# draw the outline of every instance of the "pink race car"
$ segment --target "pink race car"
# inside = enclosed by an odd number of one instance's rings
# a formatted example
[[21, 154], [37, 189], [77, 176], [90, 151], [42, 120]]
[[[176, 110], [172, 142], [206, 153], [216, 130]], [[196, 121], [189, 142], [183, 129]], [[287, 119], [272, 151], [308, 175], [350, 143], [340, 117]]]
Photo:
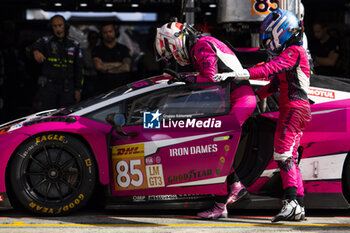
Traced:
[[[97, 187], [104, 187], [105, 199], [93, 200], [106, 204], [108, 208], [205, 208], [211, 206], [212, 196], [222, 188], [232, 164], [250, 193], [250, 197], [234, 204], [230, 208], [280, 208], [282, 185], [278, 169], [272, 157], [274, 129], [278, 111], [278, 95], [271, 96], [264, 102], [260, 102], [255, 112], [240, 130], [239, 125], [228, 111], [229, 87], [226, 83], [188, 84], [181, 82], [167, 83], [173, 77], [165, 74], [127, 85], [71, 107], [43, 112], [5, 124], [0, 126], [0, 206], [24, 207], [32, 212], [51, 216], [68, 214], [81, 208], [89, 202]], [[341, 81], [332, 81], [331, 88], [323, 88], [316, 84], [311, 87], [309, 95], [312, 104], [312, 120], [305, 132], [299, 149], [300, 163], [306, 191], [306, 208], [349, 208], [350, 196], [350, 120], [350, 85]], [[267, 83], [263, 80], [251, 80], [252, 87], [258, 88]], [[323, 77], [314, 76], [311, 80], [317, 81]]]

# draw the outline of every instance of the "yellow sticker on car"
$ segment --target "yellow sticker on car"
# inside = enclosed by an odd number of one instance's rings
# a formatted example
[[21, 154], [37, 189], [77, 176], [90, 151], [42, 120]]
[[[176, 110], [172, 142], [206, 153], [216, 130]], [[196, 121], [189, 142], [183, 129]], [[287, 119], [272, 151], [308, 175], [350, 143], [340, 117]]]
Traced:
[[144, 144], [140, 143], [140, 144], [119, 145], [112, 148], [112, 157], [115, 158], [119, 158], [124, 157], [122, 158], [129, 157], [133, 157], [144, 156]]
[[114, 180], [115, 191], [142, 189], [161, 187], [165, 187], [162, 165], [160, 164], [149, 165], [145, 166], [144, 149], [144, 144], [141, 143], [137, 144], [120, 145], [112, 147], [112, 161]]

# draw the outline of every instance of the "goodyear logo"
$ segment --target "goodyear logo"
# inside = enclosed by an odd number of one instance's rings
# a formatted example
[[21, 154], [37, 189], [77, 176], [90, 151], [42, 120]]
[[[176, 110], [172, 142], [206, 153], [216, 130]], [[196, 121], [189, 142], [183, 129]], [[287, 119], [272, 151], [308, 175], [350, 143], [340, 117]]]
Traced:
[[144, 156], [144, 144], [140, 143], [142, 144], [134, 144], [124, 145], [114, 146], [112, 149], [112, 156], [113, 158], [128, 157], [133, 157]]

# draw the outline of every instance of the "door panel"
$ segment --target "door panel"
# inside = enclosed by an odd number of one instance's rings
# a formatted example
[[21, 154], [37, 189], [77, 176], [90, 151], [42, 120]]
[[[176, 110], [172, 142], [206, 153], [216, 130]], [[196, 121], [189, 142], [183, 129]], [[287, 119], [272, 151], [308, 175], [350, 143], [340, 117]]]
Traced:
[[209, 194], [217, 192], [221, 189], [231, 166], [241, 132], [239, 125], [233, 116], [228, 114], [228, 88], [223, 86], [206, 86], [202, 85], [183, 86], [161, 90], [132, 99], [128, 100], [127, 107], [127, 125], [122, 128], [127, 132], [139, 132], [136, 137], [125, 137], [114, 134], [112, 138], [112, 186], [111, 190], [113, 195], [150, 195], [173, 194]]

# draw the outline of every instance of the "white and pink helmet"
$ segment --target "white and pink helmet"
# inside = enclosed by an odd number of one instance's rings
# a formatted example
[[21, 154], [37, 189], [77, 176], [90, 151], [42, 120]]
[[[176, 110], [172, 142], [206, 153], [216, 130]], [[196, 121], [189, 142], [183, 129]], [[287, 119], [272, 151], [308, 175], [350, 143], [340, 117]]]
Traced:
[[188, 48], [188, 30], [192, 30], [193, 28], [181, 23], [177, 22], [171, 22], [164, 25], [160, 28], [157, 28], [157, 32], [155, 44], [156, 51], [159, 56], [158, 56], [157, 60], [165, 60], [167, 61], [173, 57], [179, 65], [184, 66], [190, 64], [190, 60]]

